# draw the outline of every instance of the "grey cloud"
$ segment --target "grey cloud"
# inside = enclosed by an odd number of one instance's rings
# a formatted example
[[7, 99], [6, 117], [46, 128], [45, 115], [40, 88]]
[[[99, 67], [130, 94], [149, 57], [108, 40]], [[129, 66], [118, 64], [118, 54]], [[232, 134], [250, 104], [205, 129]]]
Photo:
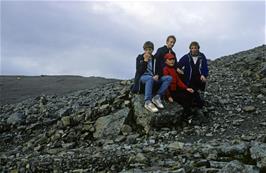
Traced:
[[[196, 26], [189, 24], [185, 24], [181, 22], [182, 26], [175, 25], [175, 18], [179, 20], [178, 16], [172, 16], [171, 21], [168, 28], [167, 17], [162, 24], [151, 23], [146, 18], [142, 20], [131, 14], [126, 13], [126, 8], [123, 9], [118, 7], [110, 12], [104, 9], [101, 13], [97, 13], [91, 8], [94, 3], [86, 2], [26, 2], [13, 2], [1, 1], [1, 22], [2, 20], [1, 33], [2, 48], [1, 57], [1, 74], [23, 74], [28, 75], [51, 74], [75, 74], [87, 76], [92, 75], [119, 78], [129, 78], [133, 77], [135, 68], [135, 57], [142, 52], [142, 44], [147, 40], [152, 40], [155, 44], [155, 48], [164, 45], [166, 36], [173, 33], [177, 38], [177, 42], [174, 48], [179, 58], [188, 51], [188, 43], [193, 40], [197, 40], [201, 43], [202, 51], [210, 58], [214, 58], [257, 46], [264, 43], [265, 21], [265, 10], [262, 6], [263, 2], [225, 2], [221, 3], [225, 14], [220, 16], [226, 16], [220, 20], [227, 23], [219, 23], [219, 18], [214, 26], [215, 19], [204, 18], [204, 25]], [[165, 8], [174, 9], [179, 6], [179, 2], [165, 3], [162, 2], [158, 3], [154, 2], [153, 7], [158, 9], [162, 6]], [[219, 30], [219, 25], [224, 25], [225, 30]], [[169, 10], [165, 16], [171, 16], [172, 12]], [[190, 11], [186, 8], [186, 4], [182, 4], [185, 10]], [[208, 1], [201, 4], [208, 6]], [[109, 2], [100, 2], [103, 4]]]

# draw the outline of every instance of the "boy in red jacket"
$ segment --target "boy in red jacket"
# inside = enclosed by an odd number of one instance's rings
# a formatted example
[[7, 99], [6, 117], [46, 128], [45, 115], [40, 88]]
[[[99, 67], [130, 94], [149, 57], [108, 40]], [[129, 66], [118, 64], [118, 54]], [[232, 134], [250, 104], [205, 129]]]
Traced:
[[169, 102], [171, 102], [175, 101], [182, 105], [184, 109], [184, 113], [185, 117], [183, 118], [187, 118], [191, 113], [192, 100], [193, 96], [192, 93], [195, 91], [191, 88], [188, 88], [182, 81], [179, 77], [174, 66], [175, 64], [175, 57], [173, 54], [169, 53], [166, 53], [164, 57], [166, 66], [163, 69], [163, 75], [168, 75], [172, 76], [172, 80], [170, 85], [166, 93], [166, 96]]

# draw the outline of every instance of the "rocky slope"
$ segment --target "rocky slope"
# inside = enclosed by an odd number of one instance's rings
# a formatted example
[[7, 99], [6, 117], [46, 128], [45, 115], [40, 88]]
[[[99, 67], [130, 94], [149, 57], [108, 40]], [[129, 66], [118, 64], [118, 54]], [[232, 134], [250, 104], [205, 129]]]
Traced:
[[0, 172], [7, 172], [174, 172], [181, 173], [185, 172], [198, 173], [217, 172], [230, 173], [249, 172], [253, 173], [266, 172], [266, 58], [265, 54], [266, 46], [264, 45], [250, 50], [223, 57], [209, 63], [210, 73], [207, 90], [204, 94], [207, 103], [203, 110], [204, 116], [194, 116], [190, 125], [180, 121], [180, 115], [183, 109], [177, 104], [165, 103], [166, 109], [154, 114], [147, 112], [143, 107], [143, 95], [132, 95], [129, 91], [132, 80], [120, 81], [104, 85], [100, 88], [82, 90], [61, 96], [51, 95], [43, 95], [14, 104], [0, 106]]

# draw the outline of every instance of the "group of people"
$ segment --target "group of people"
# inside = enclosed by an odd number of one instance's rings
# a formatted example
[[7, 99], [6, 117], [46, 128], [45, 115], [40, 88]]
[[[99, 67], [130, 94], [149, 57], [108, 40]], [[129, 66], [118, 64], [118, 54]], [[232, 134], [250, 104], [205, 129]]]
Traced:
[[194, 107], [202, 108], [204, 105], [204, 101], [199, 94], [199, 90], [204, 91], [208, 75], [208, 69], [207, 60], [204, 54], [200, 52], [200, 46], [198, 42], [194, 41], [188, 46], [190, 51], [177, 61], [176, 55], [173, 50], [176, 40], [175, 35], [169, 35], [166, 40], [166, 45], [158, 49], [154, 56], [153, 54], [154, 44], [150, 41], [145, 42], [143, 46], [144, 52], [137, 57], [136, 62], [136, 70], [134, 83], [131, 89], [133, 93], [144, 93], [144, 107], [151, 112], [157, 112], [165, 107], [164, 106], [161, 99], [165, 99], [170, 102], [177, 102], [183, 106], [184, 110], [183, 114], [186, 117], [191, 115], [191, 108]]

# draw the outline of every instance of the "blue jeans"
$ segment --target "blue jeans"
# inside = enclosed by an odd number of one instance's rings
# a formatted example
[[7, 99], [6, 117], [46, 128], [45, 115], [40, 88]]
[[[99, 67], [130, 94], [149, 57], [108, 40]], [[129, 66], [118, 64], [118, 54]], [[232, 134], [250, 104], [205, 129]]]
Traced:
[[168, 76], [163, 76], [157, 81], [156, 82], [153, 78], [153, 76], [147, 75], [142, 75], [140, 79], [141, 83], [145, 84], [145, 95], [144, 100], [147, 101], [152, 99], [152, 92], [154, 84], [157, 84], [161, 86], [157, 92], [157, 96], [158, 94], [161, 98], [162, 97], [170, 84], [172, 80], [172, 77], [167, 75]]

